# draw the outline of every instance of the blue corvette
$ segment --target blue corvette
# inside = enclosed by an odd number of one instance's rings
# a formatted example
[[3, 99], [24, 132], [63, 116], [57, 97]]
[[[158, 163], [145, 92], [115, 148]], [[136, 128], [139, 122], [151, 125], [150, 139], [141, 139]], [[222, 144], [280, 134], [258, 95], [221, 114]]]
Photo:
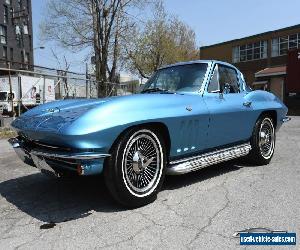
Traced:
[[140, 94], [92, 100], [67, 100], [48, 103], [30, 110], [14, 121], [12, 125], [18, 132], [18, 137], [9, 140], [19, 157], [26, 163], [38, 168], [43, 172], [52, 172], [59, 176], [65, 176], [71, 173], [82, 175], [90, 175], [103, 173], [108, 188], [115, 200], [126, 206], [136, 207], [152, 202], [161, 188], [165, 174], [184, 174], [217, 163], [245, 156], [255, 164], [268, 164], [273, 156], [275, 145], [275, 133], [283, 123], [290, 119], [286, 116], [287, 108], [274, 94], [263, 91], [253, 91], [246, 85], [243, 76], [237, 68], [224, 62], [201, 60], [170, 65], [159, 69], [148, 81]]

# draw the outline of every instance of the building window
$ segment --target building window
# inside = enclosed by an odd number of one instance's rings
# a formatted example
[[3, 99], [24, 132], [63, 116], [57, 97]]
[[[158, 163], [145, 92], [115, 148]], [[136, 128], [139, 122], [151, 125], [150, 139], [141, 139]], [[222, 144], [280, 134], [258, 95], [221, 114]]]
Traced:
[[29, 48], [31, 52], [32, 50], [32, 39], [31, 35], [28, 36], [29, 42]]
[[5, 46], [3, 46], [3, 56], [2, 54], [3, 59], [7, 60], [7, 47]]
[[21, 61], [23, 64], [25, 60], [24, 57], [24, 53], [25, 52], [21, 51]]
[[240, 54], [239, 50], [239, 46], [235, 46], [234, 48], [233, 46], [232, 56], [232, 60], [234, 63], [239, 62]]
[[272, 47], [271, 56], [273, 57], [285, 55], [287, 54], [288, 50], [300, 48], [300, 34], [294, 34], [292, 35], [274, 38], [272, 40]]
[[23, 25], [23, 31], [24, 35], [28, 35], [28, 26], [27, 25]]
[[23, 48], [24, 46], [24, 40], [23, 40], [24, 38], [22, 30], [22, 27], [18, 25], [16, 25], [15, 28], [16, 38], [17, 44], [19, 48]]
[[24, 60], [25, 58], [24, 62], [27, 64], [29, 64], [29, 53], [25, 53], [25, 55], [24, 53], [25, 57]]
[[14, 12], [14, 8], [11, 7], [10, 9], [11, 19], [10, 17], [11, 23], [13, 26], [14, 24], [14, 17], [15, 13]]
[[272, 46], [271, 55], [272, 57], [279, 56], [279, 43], [278, 39], [279, 40], [278, 38], [274, 38], [273, 40], [272, 38]]
[[22, 8], [22, 0], [17, 0], [17, 5], [19, 10], [23, 9]]
[[5, 26], [1, 25], [0, 26], [0, 43], [2, 44], [6, 44], [7, 42], [7, 28]]
[[18, 25], [16, 25], [15, 28], [16, 35], [21, 35], [21, 27]]
[[14, 60], [13, 48], [10, 48], [10, 61], [13, 62]]
[[5, 4], [4, 6], [4, 24], [7, 24], [8, 22], [8, 8]]
[[249, 61], [260, 59], [264, 59], [267, 58], [267, 41], [258, 41], [260, 42], [250, 43], [245, 45], [237, 46], [233, 47], [233, 55], [232, 53], [233, 59], [233, 63], [235, 63]]

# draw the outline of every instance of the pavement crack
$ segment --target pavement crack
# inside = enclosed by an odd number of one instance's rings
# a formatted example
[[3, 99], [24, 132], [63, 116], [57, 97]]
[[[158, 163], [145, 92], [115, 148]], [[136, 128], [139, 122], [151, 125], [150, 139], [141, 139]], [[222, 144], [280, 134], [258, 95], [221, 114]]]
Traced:
[[198, 239], [200, 235], [207, 232], [205, 229], [209, 228], [212, 225], [215, 218], [226, 209], [227, 209], [230, 203], [229, 194], [229, 192], [225, 185], [227, 181], [227, 176], [223, 183], [218, 186], [222, 187], [225, 191], [225, 199], [226, 201], [224, 205], [213, 214], [213, 215], [209, 217], [208, 222], [208, 223], [199, 229], [198, 232], [193, 239], [189, 242], [188, 247], [190, 248], [191, 245]]

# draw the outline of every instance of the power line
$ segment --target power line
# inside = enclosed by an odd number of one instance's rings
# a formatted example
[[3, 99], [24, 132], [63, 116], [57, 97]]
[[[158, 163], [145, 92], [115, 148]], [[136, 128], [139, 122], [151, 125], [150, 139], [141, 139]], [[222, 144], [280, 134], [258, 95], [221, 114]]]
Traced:
[[43, 66], [31, 64], [24, 62], [14, 61], [8, 60], [1, 58], [0, 57], [0, 62], [3, 62], [7, 64], [10, 63], [12, 65], [18, 65], [18, 64], [22, 66], [22, 65], [26, 65], [27, 67], [31, 69], [36, 68], [48, 70], [53, 71], [61, 71], [72, 74], [77, 75], [85, 75], [85, 73], [82, 73], [70, 71], [54, 68], [51, 68]]

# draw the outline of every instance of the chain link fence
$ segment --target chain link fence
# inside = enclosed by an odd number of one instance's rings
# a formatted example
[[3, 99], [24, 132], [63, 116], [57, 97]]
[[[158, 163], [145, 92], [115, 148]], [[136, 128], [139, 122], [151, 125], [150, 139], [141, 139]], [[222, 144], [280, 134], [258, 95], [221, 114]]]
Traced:
[[88, 76], [60, 70], [56, 70], [56, 72], [43, 70], [37, 68], [35, 71], [17, 70], [14, 69], [0, 68], [0, 114], [7, 115], [18, 115], [27, 110], [41, 104], [58, 100], [81, 98], [98, 98], [98, 88], [101, 87], [101, 96], [105, 97], [119, 95], [129, 95], [138, 92], [139, 88], [139, 81], [130, 81], [123, 83], [100, 82], [95, 80], [93, 76], [88, 75]]

